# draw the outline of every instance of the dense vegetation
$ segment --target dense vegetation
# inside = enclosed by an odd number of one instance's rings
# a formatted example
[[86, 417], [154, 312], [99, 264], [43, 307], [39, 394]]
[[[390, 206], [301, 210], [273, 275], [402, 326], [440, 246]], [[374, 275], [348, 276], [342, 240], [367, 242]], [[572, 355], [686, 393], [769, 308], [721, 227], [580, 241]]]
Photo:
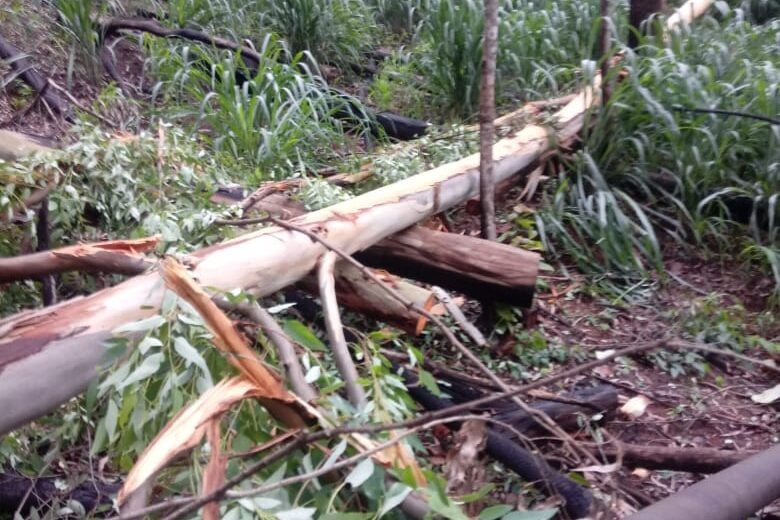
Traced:
[[[189, 27], [237, 41], [250, 41], [262, 60], [253, 71], [241, 55], [184, 40], [141, 35], [123, 36], [139, 49], [143, 70], [136, 84], [104, 86], [90, 107], [118, 125], [110, 131], [89, 113], [81, 113], [65, 150], [0, 165], [0, 212], [9, 215], [32, 190], [55, 179], [59, 186], [50, 196], [54, 246], [105, 239], [163, 235], [158, 254], [184, 253], [220, 241], [237, 231], [213, 225], [234, 212], [209, 200], [218, 185], [234, 182], [250, 188], [270, 179], [300, 178], [296, 196], [310, 208], [320, 207], [475, 152], [477, 133], [462, 125], [476, 121], [483, 21], [481, 2], [436, 0], [168, 0], [152, 4], [159, 19], [170, 26]], [[776, 116], [780, 111], [780, 4], [775, 0], [748, 0], [743, 4], [719, 2], [711, 14], [667, 39], [646, 37], [637, 51], [624, 50], [625, 4], [614, 7], [613, 52], [626, 51], [621, 82], [613, 70], [614, 89], [607, 105], [592, 114], [576, 152], [560, 152], [536, 200], [501, 213], [511, 229], [501, 239], [545, 251], [545, 261], [555, 268], [575, 270], [592, 280], [592, 291], [617, 303], [642, 300], [659, 283], [669, 283], [663, 260], [670, 257], [703, 256], [758, 269], [775, 280], [775, 306], [780, 298], [780, 125], [745, 117], [688, 111], [683, 109], [710, 108]], [[0, 462], [34, 475], [54, 461], [70, 460], [67, 472], [78, 480], [89, 457], [106, 457], [112, 472], [125, 473], [151, 440], [180, 408], [232, 371], [198, 316], [187, 304], [171, 296], [156, 317], [124, 327], [112, 348], [118, 359], [84, 397], [72, 401], [57, 413], [0, 440]], [[501, 110], [578, 91], [597, 70], [598, 0], [501, 0], [497, 93]], [[334, 421], [392, 422], [413, 416], [416, 409], [380, 348], [391, 345], [418, 361], [442, 339], [433, 332], [416, 341], [353, 317], [369, 406], [358, 414], [339, 394], [341, 384], [319, 330], [283, 305], [275, 310], [285, 329], [307, 352], [301, 361]], [[222, 518], [373, 518], [393, 510], [411, 489], [412, 476], [397, 472], [391, 485], [380, 467], [360, 464], [345, 479], [312, 481], [254, 498], [223, 502]], [[135, 14], [141, 2], [58, 0], [36, 13], [11, 8], [0, 23], [18, 26], [27, 15], [38, 28], [57, 21], [54, 37], [67, 52], [67, 85], [99, 79], [102, 37], [90, 21], [97, 16]], [[352, 93], [368, 105], [434, 121], [432, 134], [410, 145], [381, 142], [378, 151], [364, 146], [370, 117], [359, 114], [352, 123], [335, 118], [346, 99], [334, 86]], [[525, 347], [517, 358], [494, 368], [521, 378], [575, 354], [523, 328], [516, 312], [500, 308], [497, 334], [510, 329]], [[761, 338], [709, 303], [690, 311], [688, 335], [738, 348], [747, 344], [776, 350], [771, 338]], [[274, 437], [276, 425], [263, 408], [247, 403], [229, 415], [232, 452], [244, 452]], [[198, 492], [205, 447], [161, 475], [166, 494]], [[253, 477], [267, 484], [331, 461], [320, 452], [293, 455]], [[2, 288], [0, 310], [4, 316], [39, 304], [37, 282], [21, 282]], [[24, 227], [0, 219], [0, 255], [17, 255], [36, 233], [32, 218]], [[59, 279], [62, 298], [89, 293], [116, 281], [111, 277], [70, 274]], [[353, 173], [372, 162], [372, 179], [351, 188], [333, 186], [317, 175], [325, 167]], [[437, 511], [459, 519], [440, 475], [426, 468], [431, 504]], [[381, 45], [392, 50], [375, 77], [367, 80], [352, 68]], [[704, 369], [700, 357], [659, 360], [679, 371]], [[142, 333], [140, 345], [125, 357], [122, 332]], [[228, 474], [235, 474], [249, 462], [239, 457], [229, 461]], [[260, 339], [257, 346], [276, 365], [275, 352]], [[480, 518], [498, 518], [509, 510], [493, 509]], [[347, 443], [333, 442], [333, 453], [343, 453]], [[333, 67], [340, 71], [332, 82], [323, 78]], [[360, 500], [345, 488], [360, 488]], [[231, 293], [236, 302], [250, 297]]]

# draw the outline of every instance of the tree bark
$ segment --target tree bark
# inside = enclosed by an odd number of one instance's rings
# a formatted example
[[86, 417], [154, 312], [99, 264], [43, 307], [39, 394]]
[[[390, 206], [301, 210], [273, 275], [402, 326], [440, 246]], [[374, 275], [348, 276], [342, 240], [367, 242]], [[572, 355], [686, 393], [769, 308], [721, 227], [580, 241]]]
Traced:
[[481, 224], [482, 238], [492, 241], [496, 240], [495, 209], [495, 183], [493, 171], [493, 157], [495, 106], [495, 84], [498, 26], [498, 0], [484, 0], [484, 26], [482, 72], [480, 88], [480, 169]]
[[749, 517], [759, 509], [780, 497], [780, 444], [776, 445], [687, 488], [630, 516], [627, 520], [685, 520], [696, 519], [719, 520], [731, 520]]
[[631, 444], [620, 442], [616, 445], [608, 444], [599, 448], [594, 446], [593, 451], [603, 452], [612, 459], [622, 455], [622, 461], [624, 465], [649, 469], [667, 470], [709, 474], [723, 470], [757, 453], [756, 451], [735, 451], [706, 448], [651, 446]]
[[458, 234], [441, 232], [417, 226], [396, 234], [356, 255], [357, 259], [369, 266], [385, 269], [398, 275], [460, 292], [480, 301], [498, 301], [527, 308], [532, 302], [539, 265], [539, 255], [516, 247]]
[[41, 278], [66, 271], [105, 272], [132, 275], [140, 274], [150, 268], [153, 263], [138, 253], [152, 250], [157, 245], [159, 238], [154, 237], [132, 240], [116, 240], [99, 243], [75, 245], [26, 255], [0, 259], [0, 283], [4, 283], [27, 279]]

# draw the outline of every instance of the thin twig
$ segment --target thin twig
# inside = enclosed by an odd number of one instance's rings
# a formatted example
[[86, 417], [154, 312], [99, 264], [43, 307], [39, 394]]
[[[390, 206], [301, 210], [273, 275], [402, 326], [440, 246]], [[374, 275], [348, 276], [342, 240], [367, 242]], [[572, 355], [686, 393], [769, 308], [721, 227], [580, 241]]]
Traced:
[[747, 118], [756, 120], [766, 122], [772, 125], [780, 125], [780, 120], [767, 116], [739, 111], [721, 109], [701, 108], [690, 108], [677, 105], [673, 105], [670, 109], [680, 112], [689, 112], [703, 114], [712, 114]]
[[318, 270], [318, 281], [320, 297], [327, 334], [336, 366], [345, 384], [350, 403], [358, 409], [364, 408], [367, 402], [366, 395], [358, 380], [359, 376], [350, 354], [345, 337], [338, 307], [335, 286], [335, 278], [334, 274], [337, 255], [332, 252], [328, 252], [320, 258]]
[[65, 88], [59, 85], [53, 80], [50, 77], [47, 81], [50, 86], [64, 94], [69, 100], [73, 104], [82, 111], [94, 117], [110, 128], [115, 129], [119, 128], [119, 126], [110, 120], [94, 111], [84, 105], [77, 99]]
[[487, 341], [480, 331], [467, 319], [460, 308], [445, 290], [439, 287], [433, 286], [432, 291], [440, 302], [444, 305], [447, 310], [462, 330], [480, 347], [487, 346]]
[[[465, 357], [500, 388], [505, 392], [511, 392], [510, 387], [481, 361], [478, 356], [462, 343], [441, 319], [406, 298], [384, 282], [374, 273], [348, 254], [314, 232], [291, 223], [270, 216], [269, 220], [280, 227], [303, 234], [326, 247], [360, 270], [363, 275], [376, 283], [393, 298], [414, 312], [425, 317], [439, 328], [451, 344]], [[542, 411], [533, 409], [520, 399], [517, 394], [512, 393], [511, 398], [520, 408], [534, 418], [538, 423], [591, 461], [596, 462], [591, 452], [577, 446], [575, 441]]]
[[294, 345], [279, 325], [269, 313], [257, 303], [247, 303], [233, 304], [222, 298], [213, 299], [223, 310], [233, 310], [242, 314], [259, 326], [272, 344], [276, 347], [280, 362], [285, 372], [286, 377], [294, 393], [306, 401], [311, 401], [316, 398], [317, 394], [311, 386], [306, 382], [305, 377], [298, 360]]
[[215, 225], [226, 226], [239, 226], [239, 227], [257, 224], [266, 223], [268, 222], [268, 217], [259, 217], [255, 218], [235, 219], [217, 219], [213, 222]]

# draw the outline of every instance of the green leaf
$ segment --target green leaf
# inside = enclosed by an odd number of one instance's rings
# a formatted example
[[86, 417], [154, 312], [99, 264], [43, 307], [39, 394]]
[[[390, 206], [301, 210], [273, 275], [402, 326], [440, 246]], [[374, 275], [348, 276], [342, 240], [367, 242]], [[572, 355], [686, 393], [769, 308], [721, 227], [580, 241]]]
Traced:
[[110, 442], [114, 442], [115, 438], [118, 415], [118, 408], [114, 400], [110, 399], [108, 403], [106, 415], [105, 420], [104, 418], [106, 431]]
[[554, 517], [557, 513], [559, 509], [556, 508], [552, 509], [548, 509], [536, 511], [515, 511], [504, 516], [502, 520], [548, 520]]
[[378, 513], [378, 517], [381, 517], [402, 503], [405, 498], [411, 493], [412, 488], [395, 481], [388, 491], [381, 508]]
[[311, 519], [316, 511], [316, 508], [301, 507], [275, 513], [275, 516], [280, 520], [307, 520]]
[[118, 334], [130, 332], [142, 332], [156, 329], [167, 322], [163, 316], [155, 315], [139, 321], [129, 323], [118, 327], [111, 332], [114, 334]]
[[174, 340], [174, 348], [178, 354], [188, 362], [187, 364], [193, 364], [197, 366], [210, 381], [211, 379], [211, 375], [204, 359], [195, 347], [194, 347], [188, 342], [186, 338], [178, 336]]
[[357, 488], [370, 478], [374, 470], [374, 463], [370, 458], [366, 458], [355, 467], [345, 479], [345, 483], [350, 484], [353, 489]]
[[374, 518], [374, 514], [370, 513], [346, 512], [339, 512], [337, 513], [326, 513], [319, 516], [317, 520], [369, 520]]
[[343, 439], [338, 443], [322, 466], [322, 469], [326, 469], [331, 467], [344, 452], [347, 446], [347, 440]]
[[440, 396], [442, 392], [438, 386], [436, 381], [430, 372], [426, 371], [419, 367], [419, 380], [422, 385], [428, 390], [436, 396]]
[[494, 505], [482, 510], [477, 518], [480, 520], [494, 520], [499, 518], [505, 515], [513, 510], [515, 508], [513, 506], [505, 505]]
[[306, 325], [297, 320], [285, 320], [283, 326], [285, 332], [289, 335], [292, 340], [306, 348], [311, 350], [325, 352], [328, 350], [326, 347]]
[[164, 354], [160, 353], [155, 353], [145, 358], [142, 364], [137, 368], [123, 381], [117, 386], [118, 390], [122, 390], [123, 388], [149, 377], [157, 372], [164, 359]]
[[450, 520], [469, 520], [468, 516], [464, 514], [460, 507], [452, 501], [445, 495], [439, 492], [432, 492], [429, 496], [429, 505], [432, 511]]

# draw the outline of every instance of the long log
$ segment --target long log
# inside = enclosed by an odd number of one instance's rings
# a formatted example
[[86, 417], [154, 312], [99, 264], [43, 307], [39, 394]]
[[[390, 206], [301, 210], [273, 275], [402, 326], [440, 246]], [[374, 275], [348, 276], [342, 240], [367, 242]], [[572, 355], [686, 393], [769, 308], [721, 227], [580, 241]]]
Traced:
[[[97, 375], [96, 368], [103, 362], [104, 344], [117, 326], [155, 315], [165, 292], [156, 273], [148, 273], [81, 299], [68, 301], [36, 312], [25, 312], [0, 321], [0, 435], [47, 412], [84, 390]], [[295, 219], [294, 223], [322, 234], [333, 244], [350, 253], [365, 249], [381, 240], [430, 216], [460, 203], [477, 193], [479, 156], [474, 155]], [[204, 286], [227, 290], [242, 288], [260, 295], [270, 294], [300, 279], [313, 269], [326, 248], [297, 232], [270, 227], [260, 231], [203, 249], [194, 255], [200, 259], [193, 273]], [[499, 182], [518, 173], [553, 147], [550, 130], [558, 142], [571, 138], [582, 128], [586, 112], [596, 102], [600, 78], [596, 73], [592, 84], [551, 118], [552, 126], [529, 125], [510, 138], [500, 140], [494, 147], [495, 181]], [[713, 0], [693, 0], [680, 7], [681, 16], [693, 13], [692, 4], [711, 4]]]
[[776, 445], [685, 489], [630, 516], [627, 520], [685, 520], [696, 519], [719, 520], [735, 520], [749, 517], [758, 510], [780, 497], [780, 444]]
[[73, 488], [64, 490], [59, 487], [58, 477], [48, 477], [30, 478], [17, 473], [3, 472], [0, 476], [0, 513], [12, 517], [17, 510], [23, 515], [27, 515], [31, 508], [46, 509], [54, 505], [64, 505], [69, 500], [78, 501], [88, 513], [93, 511], [100, 506], [110, 508], [112, 501], [112, 497], [118, 490], [120, 486], [116, 484], [109, 484], [96, 480], [82, 482]]
[[[386, 270], [403, 277], [461, 292], [480, 301], [495, 300], [512, 305], [528, 307], [532, 302], [540, 258], [538, 254], [508, 245], [453, 233], [441, 232], [419, 226], [414, 226], [387, 238], [354, 256], [368, 266]], [[301, 205], [281, 194], [274, 193], [256, 203], [253, 207], [274, 214], [286, 214], [285, 219], [303, 214], [304, 210]], [[213, 201], [224, 203], [235, 203], [244, 199], [243, 189], [223, 187], [212, 197]], [[315, 285], [306, 285], [307, 290], [312, 289]]]
[[632, 467], [641, 467], [647, 469], [666, 470], [708, 474], [720, 471], [740, 462], [757, 453], [751, 450], [747, 451], [722, 450], [713, 448], [689, 447], [674, 447], [639, 445], [620, 442], [616, 445], [609, 444], [601, 448], [593, 447], [593, 452], [601, 452], [613, 459], [621, 458], [623, 464]]
[[376, 245], [356, 255], [357, 259], [372, 267], [385, 269], [398, 275], [461, 292], [481, 301], [500, 301], [514, 305], [528, 307], [532, 301], [538, 271], [539, 255], [519, 248], [478, 238], [433, 230], [417, 226], [387, 238]]

